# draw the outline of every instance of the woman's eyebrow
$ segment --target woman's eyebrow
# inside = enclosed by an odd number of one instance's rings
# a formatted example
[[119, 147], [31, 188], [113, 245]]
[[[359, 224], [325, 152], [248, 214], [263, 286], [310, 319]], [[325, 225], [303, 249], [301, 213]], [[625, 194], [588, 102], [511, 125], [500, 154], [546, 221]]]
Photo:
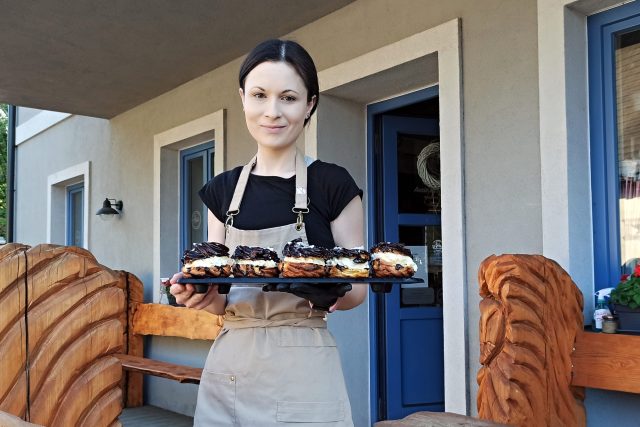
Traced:
[[300, 94], [298, 92], [292, 89], [287, 89], [282, 92], [283, 93], [292, 92], [296, 94]]

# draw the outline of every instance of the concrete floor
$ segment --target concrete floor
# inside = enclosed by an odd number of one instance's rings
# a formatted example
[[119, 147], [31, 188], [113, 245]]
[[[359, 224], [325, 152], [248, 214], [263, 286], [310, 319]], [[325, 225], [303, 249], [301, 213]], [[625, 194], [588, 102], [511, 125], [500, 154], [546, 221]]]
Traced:
[[119, 419], [124, 427], [189, 427], [193, 426], [193, 418], [153, 406], [143, 406], [135, 408], [125, 408], [122, 413]]

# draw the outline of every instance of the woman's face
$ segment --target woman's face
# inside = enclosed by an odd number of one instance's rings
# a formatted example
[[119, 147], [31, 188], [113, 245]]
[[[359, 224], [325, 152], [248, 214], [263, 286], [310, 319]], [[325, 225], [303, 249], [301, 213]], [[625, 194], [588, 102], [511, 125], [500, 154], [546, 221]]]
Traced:
[[302, 79], [293, 67], [285, 62], [278, 62], [266, 61], [256, 66], [246, 77], [244, 90], [240, 88], [240, 93], [245, 113], [246, 123], [249, 131], [258, 144], [266, 148], [277, 149], [286, 148], [294, 144], [303, 129], [305, 117], [311, 110], [316, 99], [307, 102], [307, 90]]

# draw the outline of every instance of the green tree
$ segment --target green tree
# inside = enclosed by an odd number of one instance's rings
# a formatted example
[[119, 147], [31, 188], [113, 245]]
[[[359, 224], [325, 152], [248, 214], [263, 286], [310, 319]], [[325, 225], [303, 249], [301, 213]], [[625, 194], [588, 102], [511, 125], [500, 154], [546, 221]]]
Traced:
[[6, 206], [7, 184], [7, 140], [8, 118], [8, 105], [4, 104], [0, 104], [0, 238], [6, 238], [7, 217]]

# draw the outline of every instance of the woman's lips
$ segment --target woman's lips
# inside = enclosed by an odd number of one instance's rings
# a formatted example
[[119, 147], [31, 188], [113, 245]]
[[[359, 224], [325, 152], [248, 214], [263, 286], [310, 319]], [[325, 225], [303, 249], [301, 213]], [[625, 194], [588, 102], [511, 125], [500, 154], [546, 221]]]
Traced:
[[266, 132], [271, 133], [278, 133], [282, 131], [287, 126], [275, 126], [265, 125], [261, 125], [261, 126]]

